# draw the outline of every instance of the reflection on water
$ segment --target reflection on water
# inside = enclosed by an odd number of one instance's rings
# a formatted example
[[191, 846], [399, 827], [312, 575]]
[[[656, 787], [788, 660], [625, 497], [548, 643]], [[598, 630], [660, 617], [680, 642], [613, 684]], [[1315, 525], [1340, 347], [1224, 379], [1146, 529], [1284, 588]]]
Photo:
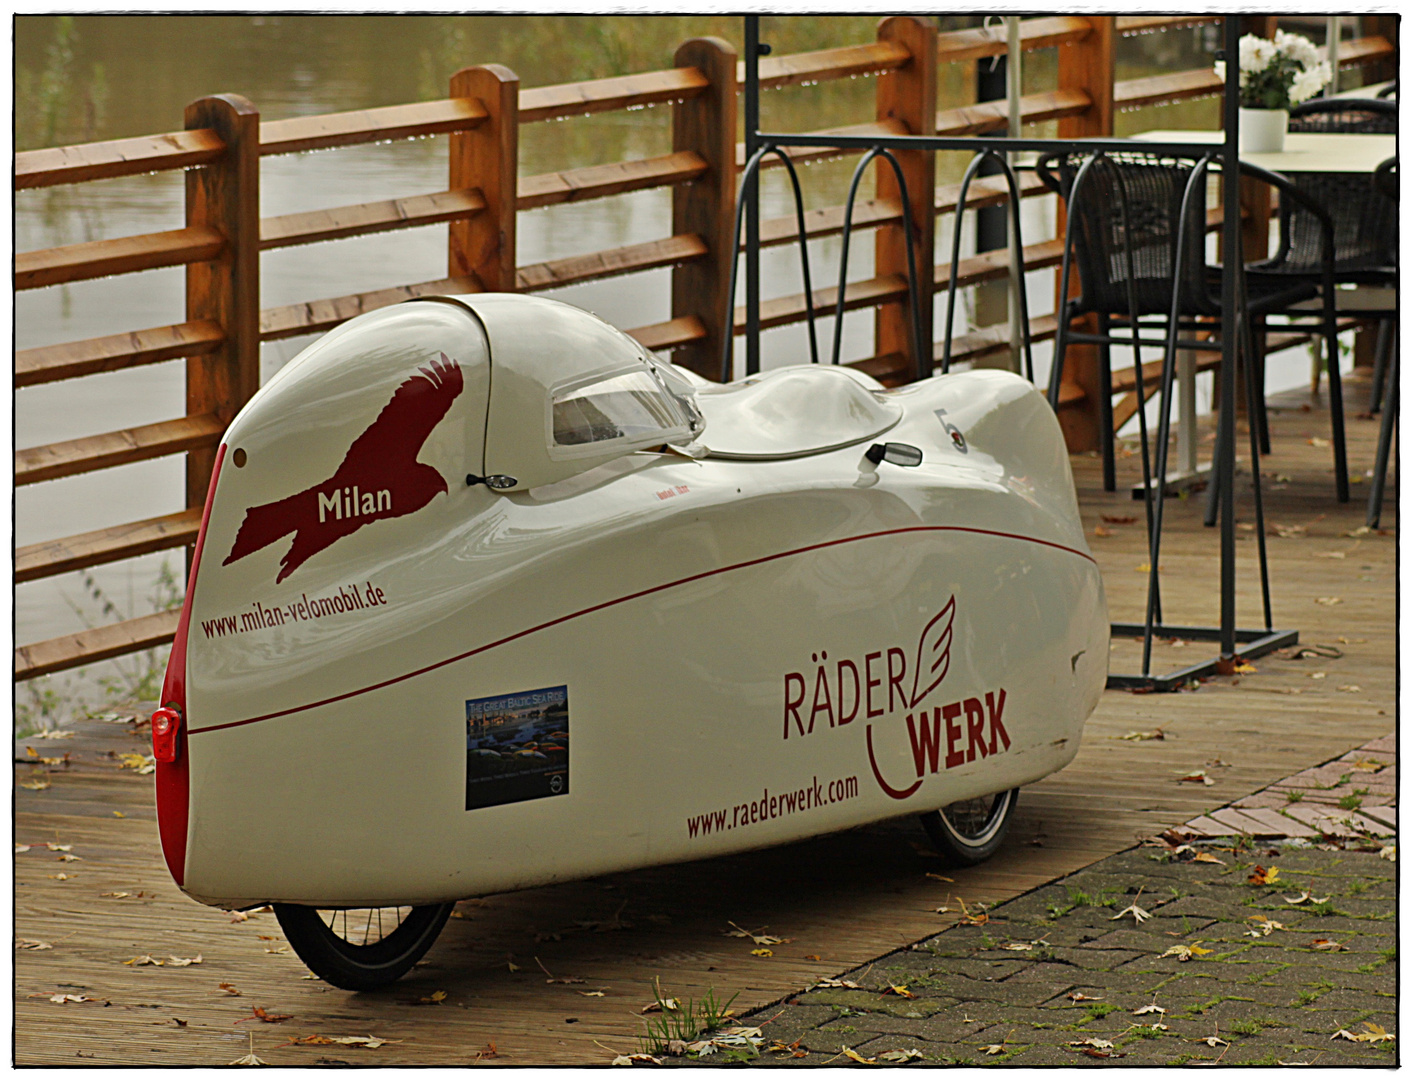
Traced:
[[[679, 42], [708, 33], [741, 45], [740, 19], [708, 16], [22, 16], [15, 19], [16, 149], [179, 130], [186, 103], [212, 93], [243, 93], [268, 120], [441, 98], [451, 72], [473, 63], [505, 63], [530, 87], [667, 67]], [[446, 139], [436, 138], [266, 159], [262, 164], [261, 213], [268, 216], [446, 189]], [[268, 253], [262, 260], [261, 303], [267, 307], [446, 276], [444, 225]], [[182, 176], [165, 174], [16, 193], [14, 247], [21, 251], [182, 227]], [[184, 412], [183, 365], [168, 363], [26, 390], [16, 399], [15, 440], [22, 447], [167, 419]], [[183, 462], [170, 458], [22, 488], [16, 494], [16, 544], [26, 544], [180, 510]], [[184, 275], [174, 269], [26, 292], [15, 297], [17, 349], [182, 321]], [[149, 594], [164, 561], [179, 577], [184, 558], [178, 551], [21, 586], [16, 591], [17, 640], [34, 641], [152, 610]], [[518, 223], [520, 265], [661, 238], [671, 233], [670, 193], [650, 191], [524, 213]], [[521, 133], [521, 175], [671, 152], [670, 107], [658, 107], [526, 126]], [[873, 80], [851, 79], [763, 94], [762, 123], [766, 129], [798, 130], [873, 120]], [[670, 318], [670, 273], [662, 271], [548, 292], [629, 329]], [[765, 17], [761, 33], [778, 55], [873, 39], [873, 16]], [[1197, 31], [1123, 41], [1119, 78], [1204, 64], [1201, 34]], [[807, 206], [838, 205], [845, 196], [854, 161], [814, 163], [802, 171]], [[1213, 101], [1124, 115], [1119, 126], [1215, 126]], [[801, 291], [797, 248], [779, 248], [764, 256], [765, 296]], [[806, 356], [803, 328], [780, 328], [763, 337], [767, 367]], [[974, 67], [957, 63], [940, 74], [942, 109], [974, 101]], [[872, 317], [861, 311], [846, 318], [845, 360], [871, 352]], [[831, 238], [810, 245], [815, 285], [835, 282], [840, 242]], [[1053, 88], [1055, 53], [1050, 49], [1026, 57], [1025, 92]], [[1053, 235], [1052, 199], [1025, 203], [1025, 237], [1030, 243]], [[784, 171], [774, 170], [762, 183], [765, 216], [792, 213]], [[267, 377], [309, 342], [305, 337], [262, 347], [262, 377]], [[1031, 314], [1052, 310], [1052, 274], [1029, 275]], [[872, 275], [872, 243], [852, 244], [850, 278]], [[943, 154], [937, 166], [941, 182], [960, 180], [967, 155]], [[949, 250], [950, 219], [940, 222], [938, 250]], [[90, 687], [102, 664], [85, 675], [58, 678]], [[942, 18], [943, 30], [976, 23], [972, 18]], [[820, 321], [821, 342], [832, 333], [832, 318]]]

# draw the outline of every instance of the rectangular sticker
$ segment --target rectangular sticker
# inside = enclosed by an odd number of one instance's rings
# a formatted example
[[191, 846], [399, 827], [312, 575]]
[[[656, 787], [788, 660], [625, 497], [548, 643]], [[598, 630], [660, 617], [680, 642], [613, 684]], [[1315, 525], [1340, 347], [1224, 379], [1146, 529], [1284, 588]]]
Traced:
[[569, 717], [566, 686], [466, 700], [467, 767], [466, 810], [566, 794], [569, 790]]

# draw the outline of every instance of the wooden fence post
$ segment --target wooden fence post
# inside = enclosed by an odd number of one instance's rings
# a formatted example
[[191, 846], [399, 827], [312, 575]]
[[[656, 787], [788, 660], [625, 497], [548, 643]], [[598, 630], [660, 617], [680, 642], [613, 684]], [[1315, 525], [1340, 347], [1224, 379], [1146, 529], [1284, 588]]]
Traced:
[[[187, 358], [187, 415], [217, 413], [226, 425], [259, 387], [259, 113], [249, 101], [237, 95], [220, 95], [201, 99], [186, 106], [184, 122], [186, 130], [213, 129], [226, 145], [222, 158], [204, 167], [185, 171], [186, 225], [216, 228], [226, 241], [216, 259], [186, 265], [186, 320], [207, 320], [221, 326], [225, 336], [219, 348], [205, 355]], [[204, 506], [216, 449], [206, 448], [188, 451], [186, 469], [186, 507]]]
[[[1057, 137], [1067, 139], [1113, 136], [1114, 128], [1114, 72], [1117, 17], [1090, 15], [1090, 32], [1079, 41], [1058, 47], [1058, 90], [1084, 90], [1091, 102], [1085, 113], [1059, 120]], [[1104, 392], [1097, 346], [1072, 344], [1066, 349], [1064, 383], [1078, 385], [1083, 391], [1082, 403], [1071, 408], [1060, 408], [1058, 416], [1070, 452], [1098, 449], [1100, 445], [1101, 399]], [[1065, 209], [1061, 201], [1057, 218], [1057, 236], [1064, 236]], [[1096, 319], [1087, 315], [1078, 326], [1086, 332], [1096, 332]], [[1077, 272], [1071, 279], [1071, 296], [1080, 292]], [[1057, 294], [1056, 281], [1056, 308], [1064, 301]]]
[[707, 92], [672, 106], [673, 152], [693, 151], [706, 161], [709, 169], [695, 181], [673, 187], [672, 235], [695, 234], [705, 242], [705, 256], [672, 268], [671, 318], [695, 317], [704, 327], [706, 336], [675, 351], [674, 361], [713, 381], [720, 378], [720, 361], [728, 336], [733, 334], [734, 298], [727, 295], [732, 267], [737, 255], [733, 248], [736, 193], [736, 135], [738, 110], [737, 55], [730, 43], [710, 36], [684, 42], [674, 54], [675, 67], [696, 67], [709, 81]]
[[519, 76], [502, 65], [492, 64], [466, 68], [452, 75], [449, 94], [454, 98], [478, 98], [489, 113], [487, 120], [471, 130], [453, 132], [450, 136], [449, 190], [478, 189], [486, 201], [485, 209], [470, 218], [449, 223], [448, 276], [455, 277], [475, 276], [484, 291], [511, 292], [516, 290], [516, 232]]
[[[912, 219], [918, 290], [922, 359], [914, 355], [909, 327], [910, 302], [890, 303], [877, 308], [875, 328], [875, 356], [899, 354], [907, 358], [902, 381], [912, 381], [924, 359], [929, 372], [933, 345], [933, 298], [935, 290], [935, 153], [919, 151], [899, 151], [895, 153], [905, 178]], [[876, 119], [902, 121], [908, 134], [929, 136], [936, 134], [938, 43], [935, 21], [917, 16], [891, 16], [879, 22], [878, 39], [903, 44], [912, 58], [899, 68], [879, 76], [876, 91]], [[875, 275], [899, 275], [905, 282], [908, 272], [906, 238], [901, 223], [877, 229], [875, 241]], [[900, 201], [900, 191], [893, 169], [886, 161], [877, 162], [877, 199]]]

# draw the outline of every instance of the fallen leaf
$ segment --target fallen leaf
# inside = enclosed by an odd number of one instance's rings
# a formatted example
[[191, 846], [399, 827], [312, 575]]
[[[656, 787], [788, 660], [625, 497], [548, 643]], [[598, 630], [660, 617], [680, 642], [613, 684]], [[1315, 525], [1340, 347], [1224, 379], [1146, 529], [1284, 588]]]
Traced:
[[604, 991], [600, 990], [595, 990], [589, 991], [579, 990], [575, 992], [586, 997], [604, 997], [605, 995]]
[[821, 961], [822, 957], [816, 954], [806, 954], [803, 958], [810, 961]]
[[1202, 948], [1195, 945], [1174, 945], [1164, 952], [1161, 957], [1173, 956], [1180, 962], [1188, 961], [1194, 956], [1209, 954], [1212, 950]]
[[1393, 845], [1386, 845], [1380, 849], [1378, 853], [1380, 857], [1396, 863], [1397, 853], [1397, 847], [1394, 843]]
[[1294, 897], [1284, 896], [1283, 898], [1288, 904], [1297, 905], [1305, 902], [1309, 902], [1319, 904], [1326, 902], [1330, 897], [1319, 898], [1312, 896], [1309, 890], [1304, 890], [1299, 895]]
[[1129, 914], [1133, 915], [1136, 925], [1140, 925], [1145, 920], [1151, 918], [1151, 914], [1137, 905], [1136, 900], [1134, 903], [1125, 908], [1117, 914], [1109, 919], [1109, 921], [1117, 921]]
[[231, 996], [241, 996], [241, 991], [232, 984], [228, 982], [223, 982], [218, 984], [218, 989]]
[[675, 1012], [680, 1010], [680, 1005], [676, 998], [662, 998], [646, 1005], [640, 1011], [640, 1015], [645, 1015], [664, 1011]]
[[166, 966], [177, 967], [184, 967], [203, 963], [203, 956], [199, 954], [192, 958], [181, 958], [173, 956], [169, 956], [166, 961]]
[[1025, 942], [1011, 942], [1003, 945], [1002, 948], [1011, 951], [1030, 951], [1034, 948], [1033, 944]]
[[111, 812], [115, 818], [126, 818], [127, 815], [123, 812], [115, 810]]
[[1005, 1048], [1004, 1044], [992, 1044], [980, 1047], [981, 1051], [988, 1055], [997, 1055], [1005, 1052]]
[[1111, 524], [1120, 525], [1131, 524], [1137, 521], [1136, 515], [1112, 515], [1104, 514], [1100, 516], [1104, 522]]
[[1346, 559], [1347, 553], [1346, 551], [1330, 550], [1332, 551], [1318, 552], [1314, 553], [1314, 557], [1341, 560]]
[[1096, 525], [1093, 531], [1095, 537], [1109, 537], [1113, 535], [1113, 531], [1109, 529], [1100, 524], [1101, 525]]
[[150, 955], [142, 955], [123, 962], [125, 966], [164, 966], [164, 961], [155, 958]]
[[1306, 440], [1308, 445], [1318, 448], [1327, 448], [1330, 444], [1329, 440], [1321, 437], [1313, 436]]
[[825, 978], [813, 985], [812, 989], [825, 988], [838, 988], [859, 989], [859, 985], [855, 981], [833, 978]]
[[48, 998], [51, 1002], [63, 1004], [70, 1003], [80, 1003], [96, 1000], [86, 995], [76, 994], [55, 993]]
[[1140, 1016], [1155, 1013], [1161, 1015], [1165, 1015], [1166, 1009], [1153, 1003], [1135, 1010], [1131, 1015]]
[[14, 853], [18, 854], [27, 852], [31, 849], [31, 845], [26, 844], [14, 843]]
[[171, 1017], [172, 1021], [178, 1026], [183, 1028], [188, 1026], [188, 1021], [177, 1017]]
[[52, 852], [71, 852], [72, 848], [72, 844], [61, 844], [54, 842], [46, 842], [47, 849]]
[[1369, 759], [1363, 758], [1352, 762], [1350, 768], [1360, 771], [1377, 772], [1384, 768], [1386, 763], [1375, 759]]
[[751, 939], [756, 946], [767, 946], [776, 944], [787, 943], [790, 939], [748, 931], [738, 926], [734, 922], [730, 922], [731, 930], [721, 932], [723, 936], [745, 938]]
[[852, 1049], [846, 1046], [841, 1048], [841, 1053], [845, 1056], [859, 1063], [871, 1065], [877, 1063], [877, 1059], [864, 1057]]
[[448, 995], [446, 991], [442, 990], [438, 990], [429, 995], [419, 999], [420, 1004], [440, 1005], [445, 1001]]
[[917, 996], [905, 985], [888, 985], [880, 992], [882, 996], [890, 995], [897, 996], [908, 999], [912, 999]]
[[140, 775], [146, 775], [155, 771], [155, 757], [138, 753], [124, 753], [119, 755], [121, 763], [119, 769], [132, 769]]
[[1088, 1047], [1101, 1050], [1111, 1050], [1114, 1045], [1111, 1041], [1095, 1037], [1088, 1037], [1081, 1040], [1068, 1042], [1068, 1045], [1074, 1047]]
[[1376, 1042], [1395, 1040], [1396, 1036], [1387, 1032], [1385, 1028], [1371, 1021], [1363, 1021], [1363, 1027], [1368, 1031], [1358, 1036], [1359, 1041]]
[[15, 939], [14, 949], [18, 950], [30, 950], [34, 951], [49, 950], [53, 948], [52, 944], [47, 942], [35, 940], [23, 939]]
[[1214, 1048], [1221, 1046], [1229, 1046], [1230, 1043], [1214, 1035], [1196, 1041], [1198, 1041]]
[[612, 1060], [611, 1065], [616, 1066], [632, 1066], [639, 1063], [657, 1065], [663, 1064], [662, 1060], [649, 1054], [643, 1053], [636, 1053], [628, 1055], [618, 1055]]
[[1342, 692], [1353, 693], [1361, 693], [1362, 691], [1360, 686], [1352, 684], [1348, 685], [1342, 685], [1338, 687], [1338, 690]]
[[750, 954], [757, 957], [766, 958], [771, 957], [774, 955], [772, 950], [767, 948], [758, 948], [750, 951]]
[[1079, 1002], [1085, 1001], [1104, 1000], [1104, 998], [1087, 995], [1079, 991], [1073, 991], [1068, 994], [1067, 998], [1072, 1001]]
[[1248, 936], [1257, 937], [1267, 936], [1275, 930], [1283, 930], [1287, 928], [1281, 923], [1259, 914], [1247, 917], [1260, 925], [1247, 931]]
[[252, 1008], [252, 1014], [235, 1021], [236, 1024], [253, 1020], [259, 1020], [266, 1023], [279, 1023], [292, 1018], [292, 1014], [285, 1014], [269, 1013], [263, 1007], [256, 1006]]
[[947, 883], [954, 883], [954, 879], [938, 873], [931, 872], [927, 872], [925, 876], [931, 878]]
[[1163, 728], [1160, 727], [1149, 731], [1131, 731], [1115, 738], [1130, 741], [1138, 741], [1165, 740], [1166, 738]]
[[75, 737], [75, 732], [68, 730], [47, 729], [27, 737], [31, 739], [51, 740], [68, 739]]
[[51, 785], [48, 780], [37, 778], [32, 778], [19, 783], [19, 787], [37, 791], [49, 788]]
[[56, 861], [70, 862], [73, 861], [82, 861], [81, 857], [68, 853], [57, 856]]
[[1198, 852], [1193, 856], [1192, 861], [1225, 865], [1224, 862], [1208, 852]]
[[1240, 661], [1234, 667], [1233, 671], [1238, 674], [1250, 674], [1257, 673], [1258, 669], [1253, 665], [1246, 661]]
[[1178, 778], [1177, 782], [1181, 783], [1186, 782], [1199, 783], [1205, 786], [1214, 786], [1215, 781], [1209, 777], [1204, 769], [1189, 773]]
[[922, 1052], [914, 1048], [887, 1051], [878, 1055], [878, 1060], [899, 1063], [925, 1060]]
[[1325, 597], [1316, 598], [1315, 602], [1325, 606], [1333, 606], [1343, 603], [1342, 598], [1335, 596]]
[[71, 875], [61, 872], [57, 874], [48, 875], [49, 878], [61, 881], [71, 880]]
[[1257, 864], [1247, 879], [1248, 883], [1257, 886], [1279, 885], [1279, 870], [1276, 866], [1267, 868]]
[[1347, 946], [1335, 940], [1323, 938], [1316, 938], [1309, 943], [1309, 947], [1317, 951], [1348, 951]]

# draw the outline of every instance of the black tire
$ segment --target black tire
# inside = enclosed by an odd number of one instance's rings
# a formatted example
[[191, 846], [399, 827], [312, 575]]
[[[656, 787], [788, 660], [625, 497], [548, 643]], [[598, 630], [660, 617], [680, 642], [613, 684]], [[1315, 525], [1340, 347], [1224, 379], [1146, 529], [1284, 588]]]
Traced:
[[439, 905], [345, 910], [318, 909], [301, 905], [273, 904], [277, 919], [294, 951], [312, 972], [333, 986], [352, 991], [375, 990], [400, 978], [426, 953], [437, 937], [454, 907], [453, 902]]
[[921, 821], [936, 850], [954, 865], [967, 866], [979, 864], [993, 855], [1005, 838], [1018, 798], [1019, 788], [979, 798], [951, 804], [940, 810], [921, 815]]

